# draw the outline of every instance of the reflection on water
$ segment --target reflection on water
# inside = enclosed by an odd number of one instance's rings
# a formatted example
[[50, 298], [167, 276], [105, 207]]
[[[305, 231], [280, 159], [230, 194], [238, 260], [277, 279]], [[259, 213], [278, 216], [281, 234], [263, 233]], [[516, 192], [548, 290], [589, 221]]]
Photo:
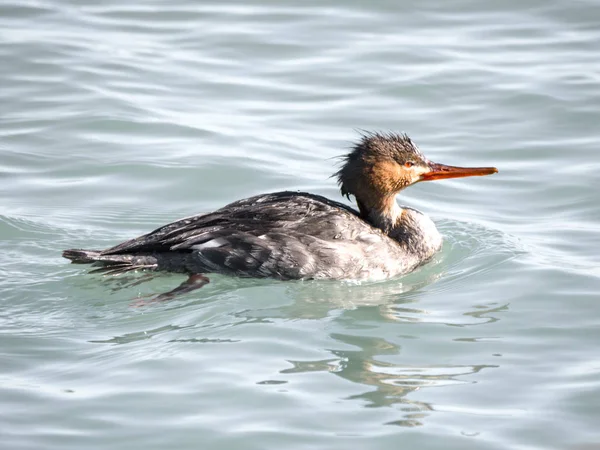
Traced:
[[[389, 357], [394, 356], [393, 360], [401, 360], [401, 346], [385, 338], [360, 335], [361, 328], [369, 329], [368, 323], [399, 322], [428, 323], [462, 327], [494, 322], [500, 319], [495, 313], [508, 311], [508, 305], [489, 307], [485, 305], [471, 305], [472, 310], [450, 317], [444, 322], [433, 313], [418, 308], [421, 287], [426, 286], [430, 279], [412, 284], [394, 283], [390, 282], [360, 285], [337, 285], [328, 287], [326, 297], [318, 286], [298, 284], [285, 290], [293, 300], [292, 304], [284, 307], [268, 308], [238, 312], [235, 316], [259, 319], [263, 321], [280, 319], [319, 319], [333, 315], [334, 324], [343, 324], [346, 330], [357, 329], [356, 334], [344, 333], [331, 333], [330, 337], [339, 343], [359, 348], [355, 350], [330, 348], [325, 350], [334, 357], [317, 360], [287, 360], [293, 366], [281, 370], [279, 374], [286, 375], [315, 372], [328, 372], [366, 388], [358, 393], [348, 396], [345, 400], [360, 400], [367, 407], [397, 407], [401, 417], [386, 424], [412, 427], [422, 425], [428, 411], [433, 411], [434, 407], [429, 403], [411, 399], [410, 394], [423, 388], [437, 387], [476, 382], [469, 378], [486, 368], [498, 368], [498, 365], [483, 364], [455, 365], [445, 363], [421, 365], [389, 362]], [[459, 338], [454, 341], [477, 342], [484, 340], [477, 338]], [[465, 321], [465, 317], [478, 319]]]
[[88, 342], [95, 343], [118, 344], [126, 344], [142, 340], [149, 339], [160, 334], [166, 333], [179, 330], [186, 328], [187, 327], [183, 327], [174, 325], [169, 325], [145, 331], [141, 331], [129, 333], [120, 336], [116, 336], [112, 338], [103, 340], [92, 340]]
[[394, 320], [402, 322], [419, 322], [438, 323], [458, 327], [477, 325], [481, 325], [487, 323], [492, 323], [501, 319], [493, 314], [508, 311], [508, 304], [498, 305], [472, 305], [473, 311], [464, 312], [457, 316], [455, 310], [449, 315], [440, 310], [436, 311], [428, 311], [411, 308], [396, 303], [382, 306], [382, 313], [390, 320]]
[[391, 305], [398, 304], [412, 303], [417, 301], [419, 290], [434, 281], [440, 275], [435, 273], [414, 280], [402, 279], [396, 279], [374, 283], [355, 283], [331, 281], [320, 281], [288, 282], [282, 285], [282, 296], [289, 304], [252, 310], [244, 313], [256, 317], [307, 319], [316, 320], [325, 318], [335, 311], [353, 310], [360, 308], [376, 307], [379, 311], [377, 315], [386, 318], [388, 309]]
[[470, 382], [467, 376], [475, 374], [486, 368], [495, 368], [500, 366], [492, 365], [432, 365], [422, 366], [395, 364], [378, 360], [378, 356], [400, 354], [400, 346], [380, 338], [339, 334], [331, 334], [332, 338], [342, 343], [357, 347], [361, 350], [330, 350], [336, 358], [317, 361], [289, 361], [294, 367], [282, 370], [280, 374], [294, 374], [307, 372], [326, 371], [368, 388], [363, 392], [348, 397], [347, 400], [362, 400], [366, 407], [389, 407], [399, 404], [402, 418], [388, 423], [401, 426], [420, 426], [428, 411], [434, 410], [433, 406], [428, 403], [410, 399], [409, 394], [422, 388], [437, 387]]
[[[227, 348], [234, 352], [236, 346], [245, 344], [244, 331], [257, 325], [272, 328], [273, 340], [277, 339], [280, 328], [291, 322], [307, 320], [314, 323], [322, 323], [335, 330], [328, 333], [331, 342], [319, 350], [331, 354], [331, 358], [301, 359], [280, 355], [286, 367], [279, 369], [277, 379], [263, 379], [255, 382], [257, 386], [286, 385], [282, 393], [295, 389], [294, 380], [299, 374], [319, 372], [329, 373], [353, 383], [356, 391], [344, 397], [345, 401], [358, 402], [367, 408], [388, 407], [397, 412], [397, 419], [385, 421], [386, 424], [410, 427], [422, 425], [424, 420], [435, 408], [433, 404], [415, 399], [412, 394], [424, 388], [442, 387], [476, 382], [472, 377], [484, 369], [500, 367], [488, 364], [449, 364], [441, 356], [438, 365], [430, 360], [423, 364], [407, 359], [403, 361], [402, 347], [397, 341], [402, 340], [404, 346], [418, 344], [419, 335], [407, 335], [406, 326], [421, 325], [465, 326], [496, 322], [509, 309], [507, 304], [490, 306], [484, 303], [470, 304], [468, 311], [452, 309], [452, 313], [444, 315], [443, 311], [427, 310], [422, 307], [431, 285], [439, 276], [439, 264], [434, 264], [426, 270], [422, 270], [409, 277], [378, 283], [298, 282], [284, 283], [266, 280], [243, 280], [221, 277], [196, 294], [191, 302], [182, 300], [147, 309], [143, 314], [188, 312], [199, 315], [218, 305], [224, 306], [220, 314], [213, 314], [207, 319], [195, 319], [186, 324], [171, 324], [103, 339], [96, 339], [89, 342], [108, 344], [126, 344], [161, 336], [162, 345], [173, 343], [227, 344]], [[251, 304], [244, 308], [235, 300], [245, 298], [246, 291], [252, 291], [260, 304], [260, 292], [268, 292], [272, 297], [263, 299], [267, 305]], [[397, 328], [394, 334], [386, 337], [365, 335], [369, 330], [383, 324]], [[454, 337], [450, 340], [456, 342], [484, 342], [485, 337]], [[123, 281], [126, 287], [136, 282], [134, 277]], [[136, 314], [140, 311], [127, 308], [123, 311]], [[331, 345], [332, 341], [341, 345]]]

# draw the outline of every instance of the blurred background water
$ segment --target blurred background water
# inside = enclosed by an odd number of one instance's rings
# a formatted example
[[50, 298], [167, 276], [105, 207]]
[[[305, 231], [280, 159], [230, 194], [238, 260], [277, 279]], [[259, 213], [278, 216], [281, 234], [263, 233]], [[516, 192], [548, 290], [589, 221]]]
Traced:
[[[598, 128], [600, 121], [600, 5], [591, 0], [454, 1], [280, 1], [214, 2], [168, 1], [6, 0], [0, 3], [0, 447], [4, 449], [258, 449], [587, 449], [600, 447], [600, 226]], [[333, 178], [337, 156], [345, 152], [361, 130], [406, 131], [431, 160], [457, 165], [496, 165], [501, 173], [491, 177], [421, 184], [402, 193], [400, 200], [434, 217], [445, 237], [444, 249], [433, 262], [406, 277], [380, 283], [290, 282], [243, 280], [214, 276], [210, 285], [171, 303], [133, 309], [132, 301], [173, 288], [183, 277], [165, 274], [139, 286], [125, 287], [138, 279], [95, 276], [59, 257], [61, 248], [104, 248], [183, 216], [211, 210], [244, 196], [277, 190], [301, 189], [341, 199]]]

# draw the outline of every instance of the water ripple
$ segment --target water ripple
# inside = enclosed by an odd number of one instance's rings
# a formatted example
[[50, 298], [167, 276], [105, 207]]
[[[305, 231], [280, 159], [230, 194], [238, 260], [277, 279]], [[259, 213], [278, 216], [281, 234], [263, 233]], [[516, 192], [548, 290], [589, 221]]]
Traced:
[[[204, 3], [154, 1], [137, 3], [48, 0], [17, 2], [0, 3], [0, 116], [0, 332], [2, 339], [0, 431], [6, 448], [122, 448], [125, 443], [150, 449], [168, 446], [220, 448], [396, 448], [400, 438], [406, 448], [573, 448], [597, 441], [597, 349], [599, 272], [598, 135], [600, 84], [598, 51], [600, 11], [593, 1], [500, 1], [346, 2], [236, 2]], [[434, 217], [446, 240], [436, 259], [408, 276], [379, 283], [283, 283], [217, 277], [202, 290], [170, 304], [131, 309], [134, 299], [173, 288], [181, 277], [164, 275], [135, 286], [139, 278], [114, 280], [86, 274], [88, 269], [65, 264], [59, 250], [70, 247], [106, 247], [175, 219], [215, 208], [252, 194], [287, 189], [309, 190], [339, 200], [339, 192], [330, 176], [337, 168], [333, 157], [345, 152], [358, 135], [354, 129], [407, 131], [430, 159], [456, 165], [496, 165], [501, 171], [495, 177], [420, 184], [402, 193], [402, 201]]]

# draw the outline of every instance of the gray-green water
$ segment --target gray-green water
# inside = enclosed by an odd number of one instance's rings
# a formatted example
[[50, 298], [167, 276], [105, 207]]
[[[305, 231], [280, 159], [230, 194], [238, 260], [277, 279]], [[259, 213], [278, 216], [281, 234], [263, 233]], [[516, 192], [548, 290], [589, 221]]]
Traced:
[[[427, 1], [225, 2], [201, 3], [187, 0], [131, 2], [71, 0], [5, 1], [0, 6], [0, 447], [4, 449], [398, 449], [582, 449], [600, 445], [600, 132], [600, 7], [596, 1]], [[356, 129], [407, 131], [431, 159], [457, 165], [496, 165], [501, 173], [492, 177], [421, 184], [404, 192], [400, 200], [433, 216], [445, 236], [445, 246], [436, 260], [411, 275], [381, 283], [294, 282], [252, 281], [213, 276], [211, 285], [171, 303], [133, 309], [131, 301], [175, 287], [183, 277], [168, 274], [137, 286], [119, 289], [126, 280], [101, 278], [60, 258], [60, 249], [75, 247], [103, 248], [185, 215], [211, 210], [249, 194], [297, 188], [340, 199], [334, 180], [335, 160], [357, 136]]]

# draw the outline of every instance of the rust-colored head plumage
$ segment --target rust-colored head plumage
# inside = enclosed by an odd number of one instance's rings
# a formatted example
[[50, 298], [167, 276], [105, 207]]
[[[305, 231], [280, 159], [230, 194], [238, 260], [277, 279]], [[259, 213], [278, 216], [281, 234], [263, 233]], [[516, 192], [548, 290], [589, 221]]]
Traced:
[[362, 215], [367, 217], [372, 210], [385, 211], [393, 208], [395, 195], [407, 186], [422, 181], [473, 176], [487, 175], [498, 172], [494, 167], [467, 168], [448, 166], [431, 162], [425, 157], [406, 134], [395, 134], [369, 133], [362, 136], [361, 140], [355, 144], [350, 153], [344, 157], [344, 163], [342, 167], [336, 174], [342, 195], [355, 197]]
[[392, 134], [370, 133], [362, 136], [361, 140], [353, 146], [352, 151], [344, 157], [344, 165], [336, 174], [342, 194], [348, 197], [352, 195], [359, 196], [367, 191], [376, 190], [379, 195], [394, 195], [407, 186], [417, 181], [420, 173], [428, 168], [428, 161], [416, 146], [406, 134]]

